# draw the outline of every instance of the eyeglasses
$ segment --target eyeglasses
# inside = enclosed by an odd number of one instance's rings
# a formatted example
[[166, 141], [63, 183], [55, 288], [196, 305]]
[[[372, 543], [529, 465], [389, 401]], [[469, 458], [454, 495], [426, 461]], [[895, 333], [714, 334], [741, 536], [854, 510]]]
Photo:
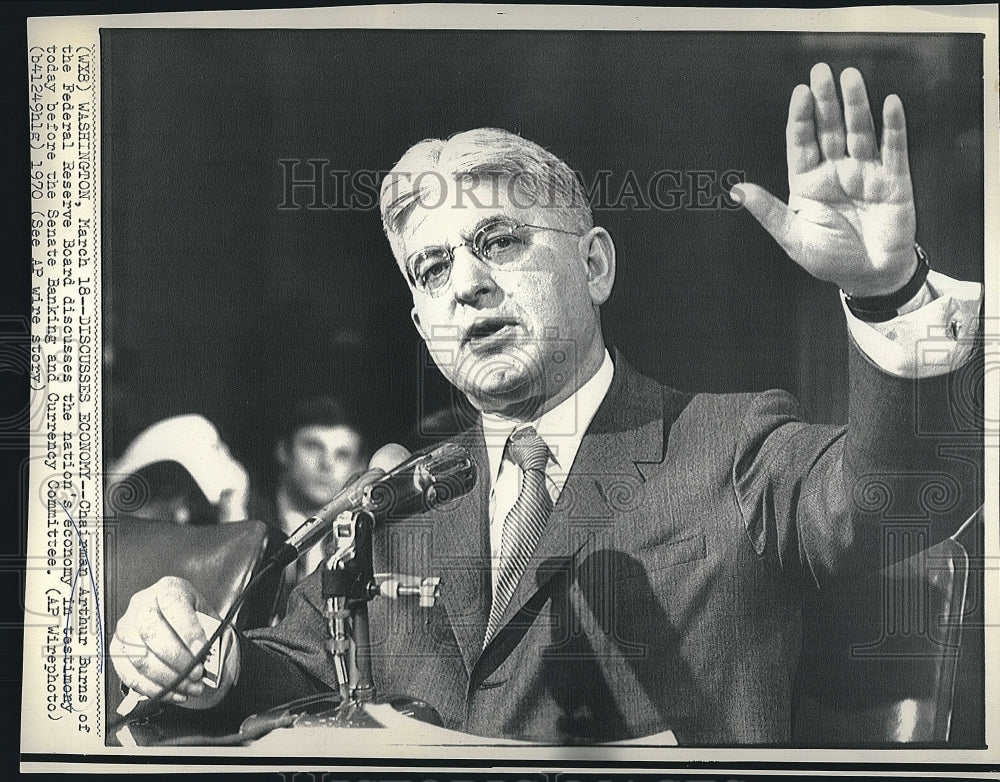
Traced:
[[449, 282], [454, 262], [454, 251], [464, 245], [481, 261], [495, 268], [519, 259], [523, 256], [526, 245], [525, 239], [517, 234], [524, 229], [545, 230], [582, 237], [581, 233], [548, 226], [524, 224], [505, 218], [489, 221], [477, 229], [471, 239], [452, 246], [430, 246], [411, 254], [406, 258], [405, 266], [410, 282], [417, 290], [432, 296], [441, 295]]

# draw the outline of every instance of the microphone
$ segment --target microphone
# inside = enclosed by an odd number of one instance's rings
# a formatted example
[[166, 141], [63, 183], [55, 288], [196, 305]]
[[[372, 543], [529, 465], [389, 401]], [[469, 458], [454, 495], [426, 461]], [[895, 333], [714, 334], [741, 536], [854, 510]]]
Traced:
[[389, 443], [377, 450], [372, 456], [369, 463], [369, 469], [381, 469], [383, 473], [387, 473], [400, 466], [411, 457], [411, 453], [408, 449], [401, 445], [396, 443]]
[[[419, 451], [386, 472], [384, 476], [366, 486], [363, 508], [378, 519], [398, 519], [432, 510], [471, 491], [476, 482], [477, 474], [475, 463], [465, 448], [456, 444], [446, 443]], [[372, 460], [373, 465], [377, 463], [383, 452], [400, 446], [390, 445], [378, 452]]]
[[318, 512], [305, 521], [291, 533], [282, 546], [272, 557], [279, 567], [287, 566], [323, 539], [329, 531], [332, 521], [343, 512], [360, 507], [364, 499], [364, 493], [367, 487], [386, 474], [381, 468], [371, 468], [335, 495], [333, 499]]
[[[446, 444], [425, 449], [411, 455], [403, 446], [389, 443], [372, 456], [369, 469], [335, 496], [330, 502], [291, 533], [272, 560], [282, 567], [288, 565], [326, 536], [333, 521], [344, 511], [362, 510], [369, 512], [377, 519], [398, 518], [431, 510], [450, 500], [467, 494], [475, 484], [477, 476], [475, 463], [466, 449], [454, 444]], [[387, 470], [378, 464], [396, 465]]]

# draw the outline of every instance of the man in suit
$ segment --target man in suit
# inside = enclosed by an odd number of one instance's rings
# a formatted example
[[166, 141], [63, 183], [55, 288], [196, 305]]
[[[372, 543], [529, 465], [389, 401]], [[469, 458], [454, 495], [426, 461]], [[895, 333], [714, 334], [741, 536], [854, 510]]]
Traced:
[[[915, 436], [914, 409], [947, 423], [949, 370], [967, 361], [979, 306], [979, 289], [928, 271], [917, 236], [902, 106], [896, 95], [885, 100], [882, 149], [878, 148], [861, 74], [850, 68], [841, 75], [842, 112], [830, 68], [819, 64], [792, 95], [788, 121], [789, 207], [753, 184], [741, 186], [741, 201], [801, 266], [842, 288], [852, 342], [850, 427], [813, 427], [798, 421], [794, 400], [782, 392], [740, 395], [683, 394], [643, 377], [604, 345], [599, 311], [615, 283], [616, 259], [612, 238], [593, 221], [573, 172], [539, 146], [504, 131], [481, 129], [411, 147], [382, 184], [382, 213], [387, 236], [413, 294], [412, 319], [445, 377], [482, 413], [478, 423], [455, 440], [468, 447], [480, 470], [476, 490], [438, 510], [382, 527], [375, 537], [375, 572], [441, 576], [441, 597], [431, 609], [400, 600], [372, 602], [372, 666], [380, 693], [406, 693], [435, 705], [447, 726], [473, 733], [565, 743], [617, 740], [670, 730], [684, 744], [788, 743], [792, 693], [800, 645], [801, 599], [806, 590], [828, 589], [882, 564], [882, 524], [872, 486], [895, 492], [897, 479], [935, 466], [935, 440]], [[319, 578], [313, 575], [294, 592], [282, 624], [237, 640], [224, 666], [222, 687], [207, 693], [198, 667], [170, 698], [181, 705], [236, 716], [335, 685], [325, 649]], [[193, 611], [214, 612], [185, 582], [167, 580], [136, 596], [117, 629], [111, 653], [122, 682], [145, 695], [155, 695], [206, 641]], [[934, 365], [919, 360], [913, 344], [935, 323], [948, 335]], [[944, 537], [955, 516], [930, 510], [933, 536]]]

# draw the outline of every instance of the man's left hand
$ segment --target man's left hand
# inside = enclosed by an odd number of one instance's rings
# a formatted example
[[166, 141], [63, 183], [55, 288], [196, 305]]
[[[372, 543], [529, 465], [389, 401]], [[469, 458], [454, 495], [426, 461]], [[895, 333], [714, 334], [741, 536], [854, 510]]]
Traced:
[[792, 258], [816, 278], [835, 283], [846, 293], [857, 296], [886, 295], [906, 285], [917, 265], [914, 247], [916, 219], [907, 154], [905, 118], [901, 99], [891, 94], [884, 101], [882, 145], [878, 147], [865, 84], [860, 72], [851, 67], [842, 72], [840, 80], [845, 110], [840, 107], [832, 70], [823, 62], [812, 67], [809, 86], [799, 84], [792, 93], [786, 130], [787, 158], [790, 196], [788, 206], [756, 184], [737, 185], [734, 194]]

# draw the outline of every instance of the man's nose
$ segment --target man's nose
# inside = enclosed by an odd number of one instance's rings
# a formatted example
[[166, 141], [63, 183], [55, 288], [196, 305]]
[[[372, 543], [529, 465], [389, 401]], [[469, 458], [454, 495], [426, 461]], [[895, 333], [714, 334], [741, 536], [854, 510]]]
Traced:
[[461, 303], [471, 305], [481, 304], [483, 299], [489, 296], [498, 290], [498, 286], [492, 275], [492, 269], [475, 255], [469, 248], [463, 245], [455, 248], [453, 252], [453, 266], [451, 274], [451, 279], [454, 298]]

